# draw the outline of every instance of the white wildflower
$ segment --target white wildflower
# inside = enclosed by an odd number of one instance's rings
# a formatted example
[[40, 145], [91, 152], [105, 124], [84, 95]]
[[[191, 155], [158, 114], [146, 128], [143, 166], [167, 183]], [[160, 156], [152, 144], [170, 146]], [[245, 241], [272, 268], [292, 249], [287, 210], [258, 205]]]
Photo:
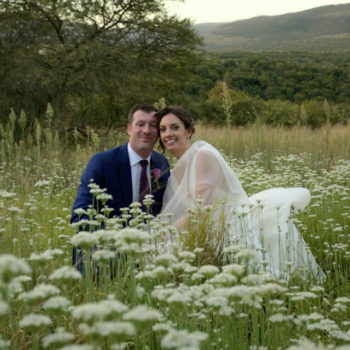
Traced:
[[152, 329], [153, 331], [157, 331], [162, 332], [169, 331], [173, 328], [172, 327], [169, 323], [160, 322], [162, 323], [157, 323], [152, 326]]
[[255, 257], [256, 253], [255, 251], [251, 249], [246, 248], [241, 250], [236, 254], [236, 258], [242, 259], [246, 261], [251, 259]]
[[154, 261], [156, 265], [161, 265], [165, 267], [169, 267], [172, 263], [176, 263], [178, 260], [175, 256], [169, 253], [166, 253], [155, 257]]
[[120, 342], [116, 344], [112, 344], [110, 348], [112, 349], [110, 350], [124, 350], [128, 348], [129, 344], [126, 342]]
[[20, 294], [18, 298], [21, 300], [28, 301], [32, 301], [49, 298], [49, 297], [60, 294], [60, 290], [55, 286], [49, 284], [41, 283], [43, 284], [39, 284], [32, 289], [31, 291]]
[[151, 271], [142, 271], [138, 273], [135, 276], [136, 279], [140, 281], [148, 281], [155, 278], [155, 277], [152, 273]]
[[198, 247], [196, 248], [195, 248], [193, 252], [196, 254], [199, 254], [203, 252], [204, 250], [204, 248]]
[[237, 282], [237, 278], [233, 275], [228, 273], [221, 273], [216, 275], [207, 281], [209, 283], [217, 285], [228, 286], [235, 284]]
[[275, 280], [273, 276], [269, 273], [262, 273], [254, 274], [252, 273], [242, 278], [241, 282], [246, 284], [253, 285], [261, 285], [267, 282], [273, 281]]
[[36, 253], [31, 253], [30, 258], [29, 256], [28, 261], [37, 262], [39, 262], [44, 263], [53, 259], [53, 256], [49, 254], [43, 253], [40, 254]]
[[86, 215], [87, 213], [88, 212], [84, 209], [82, 208], [78, 208], [74, 210], [74, 213], [78, 215], [79, 216]]
[[72, 317], [79, 320], [87, 322], [103, 320], [108, 316], [115, 314], [120, 314], [128, 310], [128, 307], [117, 300], [103, 300], [96, 303], [86, 303], [75, 307], [72, 312]]
[[174, 290], [172, 294], [165, 300], [168, 304], [188, 305], [191, 303], [192, 299], [190, 294], [183, 291], [178, 290]]
[[206, 277], [206, 278], [210, 278], [219, 273], [220, 271], [221, 270], [217, 267], [213, 265], [203, 265], [198, 269], [198, 273], [199, 273]]
[[146, 305], [139, 305], [124, 314], [123, 317], [124, 320], [128, 320], [140, 322], [144, 323], [145, 322], [157, 322], [162, 321], [163, 317], [163, 315], [158, 311], [149, 307]]
[[302, 301], [306, 299], [312, 299], [317, 298], [319, 297], [315, 294], [311, 292], [301, 291], [303, 292], [290, 293], [291, 297], [290, 300], [293, 301]]
[[89, 232], [83, 231], [82, 231], [78, 233], [71, 238], [71, 244], [75, 246], [79, 246], [81, 248], [85, 248], [85, 249], [93, 247], [97, 242], [97, 239], [95, 235]]
[[0, 349], [3, 350], [4, 350], [10, 347], [11, 342], [7, 340], [5, 340], [0, 337]]
[[65, 331], [64, 328], [58, 327], [55, 333], [53, 333], [49, 334], [42, 338], [42, 343], [44, 348], [47, 348], [54, 344], [57, 346], [57, 345], [73, 341], [75, 337], [72, 333], [68, 332]]
[[39, 253], [32, 253], [29, 258], [28, 260], [31, 261], [39, 262], [44, 263], [53, 259], [57, 256], [62, 256], [64, 253], [64, 251], [60, 249], [56, 248], [54, 249], [48, 249], [43, 252]]
[[169, 277], [170, 270], [166, 268], [163, 266], [156, 266], [151, 272], [152, 278], [159, 279], [165, 279]]
[[346, 297], [339, 297], [337, 298], [336, 298], [335, 302], [340, 303], [350, 303], [350, 298]]
[[7, 190], [0, 190], [0, 198], [9, 198], [15, 196], [15, 193], [6, 191]]
[[291, 315], [286, 315], [279, 313], [273, 315], [268, 318], [268, 321], [272, 323], [281, 323], [287, 321], [289, 321], [293, 319], [293, 316]]
[[178, 254], [180, 258], [184, 260], [184, 261], [191, 262], [195, 260], [196, 256], [193, 252], [187, 251], [181, 251], [183, 252], [179, 252], [179, 254]]
[[52, 324], [52, 322], [51, 318], [45, 315], [30, 313], [32, 314], [25, 315], [19, 322], [19, 326], [23, 328], [38, 328]]
[[2, 281], [6, 283], [16, 276], [23, 274], [27, 274], [31, 273], [31, 269], [27, 263], [23, 260], [13, 255], [9, 254], [2, 254], [4, 255], [0, 255], [0, 282]]
[[50, 181], [46, 180], [39, 180], [33, 185], [36, 187], [41, 187], [45, 186], [50, 185]]
[[228, 306], [228, 300], [226, 297], [222, 296], [211, 296], [213, 297], [208, 297], [204, 300], [207, 305], [216, 308], [223, 308]]
[[81, 273], [76, 269], [70, 266], [62, 266], [51, 273], [50, 277], [49, 275], [49, 280], [72, 281], [79, 280], [83, 277], [82, 276]]
[[98, 261], [107, 262], [115, 258], [116, 254], [113, 251], [105, 249], [102, 249], [95, 251], [92, 256], [93, 260]]
[[118, 321], [100, 321], [95, 323], [91, 326], [86, 324], [82, 324], [78, 327], [82, 333], [86, 335], [92, 336], [97, 335], [95, 336], [107, 337], [117, 335], [134, 336], [136, 333], [136, 329], [134, 325], [130, 322]]
[[43, 252], [44, 253], [52, 256], [55, 257], [61, 256], [65, 254], [65, 253], [62, 249], [56, 248], [52, 248], [54, 249], [48, 249]]
[[8, 206], [8, 211], [15, 213], [20, 213], [24, 210], [17, 207], [13, 206], [9, 207]]
[[119, 231], [120, 239], [125, 242], [128, 243], [144, 243], [149, 237], [148, 233], [145, 232], [134, 228], [126, 228]]
[[316, 344], [306, 339], [301, 339], [303, 340], [299, 340], [296, 345], [293, 345], [287, 348], [286, 350], [328, 350], [329, 348], [321, 344]]
[[233, 274], [237, 276], [241, 276], [245, 271], [245, 267], [241, 265], [235, 264], [229, 264], [231, 265], [226, 265], [222, 267], [223, 272]]
[[9, 304], [2, 300], [0, 300], [0, 316], [4, 315], [9, 313], [10, 309]]
[[105, 193], [100, 193], [102, 194], [98, 194], [96, 198], [99, 200], [103, 202], [108, 202], [106, 201], [111, 200], [113, 199], [112, 195]]
[[322, 287], [320, 286], [313, 286], [310, 290], [311, 292], [318, 293], [322, 293], [326, 290]]
[[333, 313], [340, 313], [344, 312], [344, 314], [347, 310], [348, 309], [347, 305], [346, 305], [342, 303], [335, 303], [332, 308], [331, 311]]
[[197, 331], [193, 332], [189, 332], [188, 330], [179, 330], [171, 329], [161, 340], [161, 347], [164, 348], [187, 349], [193, 350], [200, 349], [200, 343], [208, 338], [208, 335], [205, 333]]
[[68, 311], [68, 309], [71, 305], [71, 304], [70, 300], [65, 297], [61, 296], [54, 296], [49, 299], [43, 304], [43, 308], [47, 310], [51, 310]]
[[333, 331], [337, 331], [340, 329], [334, 321], [327, 318], [326, 319], [322, 319], [317, 323], [308, 324], [307, 327], [307, 329], [311, 331], [314, 330], [326, 331], [328, 332]]
[[12, 279], [8, 285], [8, 287], [7, 289], [10, 297], [13, 298], [23, 292], [24, 292], [24, 290], [23, 283], [28, 282], [29, 282], [33, 279], [29, 276], [23, 275], [19, 276], [18, 276]]
[[86, 344], [74, 344], [70, 345], [69, 345], [59, 348], [59, 350], [96, 350], [99, 349], [94, 346]]

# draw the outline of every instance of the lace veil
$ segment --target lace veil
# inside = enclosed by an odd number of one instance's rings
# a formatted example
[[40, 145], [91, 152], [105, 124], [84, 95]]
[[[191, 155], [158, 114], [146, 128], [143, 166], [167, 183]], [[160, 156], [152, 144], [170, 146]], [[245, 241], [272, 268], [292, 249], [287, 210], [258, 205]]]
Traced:
[[224, 203], [225, 212], [228, 216], [234, 211], [246, 204], [249, 205], [249, 200], [238, 178], [219, 152], [212, 146], [204, 141], [198, 141], [193, 143], [189, 149], [182, 155], [172, 170], [170, 178], [165, 192], [161, 214], [172, 213], [174, 222], [182, 217], [188, 208], [195, 208], [198, 204], [197, 200], [201, 198], [201, 206], [212, 205], [216, 206]]

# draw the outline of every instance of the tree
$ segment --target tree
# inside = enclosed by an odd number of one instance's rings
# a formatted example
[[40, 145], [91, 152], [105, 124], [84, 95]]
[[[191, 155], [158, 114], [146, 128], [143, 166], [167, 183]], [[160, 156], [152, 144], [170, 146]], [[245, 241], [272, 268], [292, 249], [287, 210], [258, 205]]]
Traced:
[[[208, 92], [208, 99], [205, 105], [205, 114], [211, 113], [211, 122], [218, 122], [222, 125], [226, 124], [239, 125], [247, 125], [254, 122], [260, 111], [262, 104], [260, 100], [242, 91], [228, 88], [225, 82], [220, 81]], [[229, 124], [227, 122], [229, 118]]]
[[29, 117], [43, 117], [48, 102], [52, 104], [62, 125], [97, 124], [115, 122], [120, 114], [124, 120], [126, 110], [134, 103], [144, 101], [153, 102], [163, 96], [165, 90], [168, 94], [181, 92], [192, 67], [196, 63], [197, 48], [201, 41], [193, 30], [189, 21], [167, 16], [163, 6], [164, 0], [2, 0], [0, 7], [0, 55], [0, 75], [2, 79], [0, 87], [0, 115], [7, 115], [10, 107], [26, 110]]

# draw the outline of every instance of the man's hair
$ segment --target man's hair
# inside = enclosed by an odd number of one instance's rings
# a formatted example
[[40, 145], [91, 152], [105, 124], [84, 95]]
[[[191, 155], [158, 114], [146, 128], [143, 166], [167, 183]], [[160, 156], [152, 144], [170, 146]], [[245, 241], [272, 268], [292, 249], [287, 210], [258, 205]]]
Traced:
[[155, 106], [154, 106], [150, 104], [136, 104], [129, 110], [128, 119], [128, 124], [132, 124], [134, 115], [138, 110], [140, 110], [146, 113], [157, 112], [159, 112], [158, 111]]

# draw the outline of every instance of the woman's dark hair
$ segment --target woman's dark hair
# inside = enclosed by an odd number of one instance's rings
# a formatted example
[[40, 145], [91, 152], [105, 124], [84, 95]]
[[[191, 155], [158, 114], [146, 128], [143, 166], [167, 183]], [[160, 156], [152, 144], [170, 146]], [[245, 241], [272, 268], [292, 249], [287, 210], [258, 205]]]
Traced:
[[[158, 129], [158, 133], [160, 137], [160, 123], [163, 117], [169, 114], [172, 114], [179, 118], [183, 123], [186, 129], [192, 131], [192, 135], [195, 131], [194, 122], [188, 111], [183, 108], [180, 106], [168, 106], [156, 113]], [[160, 147], [163, 151], [164, 153], [165, 149], [165, 148], [159, 136], [159, 143]]]

